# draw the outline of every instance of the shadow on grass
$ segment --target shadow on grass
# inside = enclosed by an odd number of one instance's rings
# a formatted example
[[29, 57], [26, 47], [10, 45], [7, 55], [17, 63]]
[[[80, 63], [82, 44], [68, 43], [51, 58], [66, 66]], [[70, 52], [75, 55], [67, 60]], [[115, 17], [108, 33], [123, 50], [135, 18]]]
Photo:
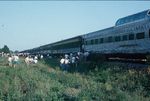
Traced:
[[59, 64], [59, 59], [55, 58], [44, 58], [44, 63], [49, 66], [56, 69], [56, 68], [60, 67]]
[[[93, 70], [100, 65], [94, 62], [82, 62], [84, 61], [80, 62], [75, 65], [70, 64], [68, 70], [68, 72], [75, 73], [73, 72], [85, 73], [85, 74], [92, 70]], [[45, 58], [44, 61], [45, 64], [55, 69], [58, 68], [62, 69], [60, 67], [60, 61], [59, 63], [60, 59], [56, 58]]]

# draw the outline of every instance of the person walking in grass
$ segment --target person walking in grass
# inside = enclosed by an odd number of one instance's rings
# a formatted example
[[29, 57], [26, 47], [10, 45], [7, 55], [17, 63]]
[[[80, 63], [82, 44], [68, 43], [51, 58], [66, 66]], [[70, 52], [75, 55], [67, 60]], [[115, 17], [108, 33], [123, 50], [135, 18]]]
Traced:
[[13, 67], [12, 66], [12, 60], [13, 60], [11, 55], [9, 55], [8, 58], [9, 66]]
[[12, 61], [13, 65], [14, 69], [18, 63], [19, 65], [19, 57], [17, 55], [13, 55], [13, 63]]
[[30, 60], [28, 55], [25, 59], [25, 62], [28, 66], [30, 62], [29, 60]]

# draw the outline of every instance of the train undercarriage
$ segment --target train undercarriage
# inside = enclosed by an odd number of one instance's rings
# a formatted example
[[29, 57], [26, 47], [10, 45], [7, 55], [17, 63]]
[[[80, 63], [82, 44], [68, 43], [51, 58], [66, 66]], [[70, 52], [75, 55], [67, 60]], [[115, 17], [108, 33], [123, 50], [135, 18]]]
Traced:
[[95, 53], [91, 53], [87, 58], [88, 61], [96, 61], [94, 62], [103, 61], [114, 61], [112, 60], [124, 61], [139, 62], [145, 62], [148, 63], [146, 62], [150, 63], [150, 53], [144, 54], [139, 53], [133, 54], [125, 54], [121, 53], [109, 54], [105, 54]]

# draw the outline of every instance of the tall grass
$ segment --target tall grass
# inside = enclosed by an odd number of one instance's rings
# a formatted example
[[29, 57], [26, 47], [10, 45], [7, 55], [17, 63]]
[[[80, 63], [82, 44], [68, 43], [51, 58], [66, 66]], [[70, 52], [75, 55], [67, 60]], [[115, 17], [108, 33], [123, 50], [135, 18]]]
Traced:
[[[122, 69], [123, 67], [122, 65], [116, 64], [105, 63], [98, 65], [93, 69], [85, 73], [82, 72], [82, 75], [79, 71], [73, 72], [65, 72], [59, 69], [59, 65], [57, 60], [52, 60], [48, 65], [45, 61], [41, 61], [37, 64], [31, 64], [27, 66], [23, 61], [24, 60], [21, 60], [19, 66], [18, 64], [16, 68], [10, 67], [7, 64], [7, 60], [4, 58], [0, 58], [0, 79], [1, 77], [0, 84], [0, 101], [56, 101], [149, 101], [150, 97], [149, 93], [150, 89], [149, 83], [150, 79], [150, 69], [148, 68], [143, 71], [139, 71], [132, 69]], [[80, 67], [85, 66], [83, 63]]]

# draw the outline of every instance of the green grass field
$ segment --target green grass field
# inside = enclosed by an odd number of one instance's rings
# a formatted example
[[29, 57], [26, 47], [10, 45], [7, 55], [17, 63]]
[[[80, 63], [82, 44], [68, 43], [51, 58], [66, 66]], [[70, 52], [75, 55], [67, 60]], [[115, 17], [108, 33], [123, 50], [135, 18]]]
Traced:
[[150, 68], [144, 69], [145, 70], [123, 69], [123, 65], [108, 63], [103, 63], [99, 65], [95, 68], [91, 70], [87, 69], [85, 65], [81, 64], [78, 68], [84, 68], [78, 71], [65, 72], [59, 69], [58, 61], [55, 60], [43, 61], [38, 62], [38, 64], [32, 64], [28, 66], [21, 59], [20, 64], [18, 64], [16, 68], [10, 67], [8, 66], [7, 59], [3, 58], [0, 58], [0, 101], [150, 101]]

